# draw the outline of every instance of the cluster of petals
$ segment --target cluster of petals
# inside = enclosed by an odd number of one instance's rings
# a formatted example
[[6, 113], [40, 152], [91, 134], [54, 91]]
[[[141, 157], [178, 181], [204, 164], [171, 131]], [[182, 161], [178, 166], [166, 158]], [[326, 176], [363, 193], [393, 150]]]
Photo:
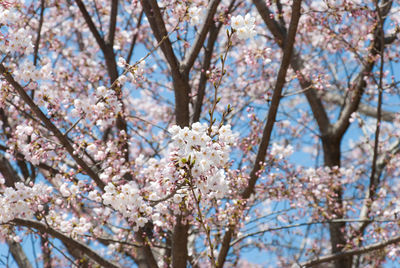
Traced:
[[116, 95], [114, 90], [108, 89], [104, 86], [101, 86], [96, 89], [96, 94], [98, 98], [102, 98], [103, 101], [98, 101], [96, 104], [96, 108], [102, 111], [106, 109], [105, 103], [106, 104], [110, 105], [108, 106], [113, 109], [115, 113], [117, 113], [121, 111], [121, 105]]
[[121, 213], [124, 217], [128, 219], [135, 224], [134, 228], [136, 229], [145, 225], [148, 221], [148, 217], [152, 214], [153, 210], [151, 206], [147, 205], [143, 198], [140, 194], [138, 187], [133, 182], [118, 186], [117, 186], [112, 183], [108, 183], [104, 190], [105, 192], [102, 196], [104, 205], [109, 205], [115, 210]]
[[231, 17], [231, 25], [232, 29], [236, 30], [237, 35], [239, 39], [243, 40], [251, 38], [255, 36], [256, 35], [255, 26], [255, 18], [250, 15], [251, 14], [246, 14], [244, 18], [240, 15]]
[[24, 158], [34, 164], [38, 164], [45, 161], [48, 155], [48, 152], [55, 149], [55, 145], [49, 142], [36, 133], [34, 131], [33, 127], [29, 125], [18, 125], [16, 128], [15, 135], [17, 144], [19, 151], [26, 157]]
[[35, 211], [45, 200], [48, 197], [52, 190], [52, 187], [46, 186], [40, 183], [36, 184], [32, 187], [27, 186], [22, 183], [16, 183], [14, 188], [12, 187], [6, 187], [0, 195], [0, 223], [5, 223], [10, 221], [17, 217], [21, 217], [26, 218], [32, 217]]
[[[345, 184], [353, 183], [359, 179], [360, 177], [356, 170], [354, 168], [336, 167], [328, 168], [330, 167], [321, 167], [316, 169], [312, 168], [304, 169], [300, 172], [299, 177], [301, 182], [298, 186], [303, 188], [305, 184], [308, 191], [314, 196], [319, 199], [323, 199], [327, 197], [333, 187], [335, 187], [335, 183], [339, 182], [344, 185]], [[299, 188], [296, 192], [302, 192]]]
[[190, 23], [192, 26], [196, 26], [201, 24], [204, 18], [204, 13], [202, 8], [193, 6], [189, 8], [188, 12], [190, 20]]
[[[0, 50], [4, 53], [9, 53], [20, 52], [29, 53], [33, 52], [32, 37], [29, 33], [25, 28], [19, 28], [14, 30], [10, 27], [4, 27], [5, 31], [0, 31]], [[12, 10], [6, 9], [0, 5], [0, 28], [3, 25], [7, 26], [11, 26], [16, 23], [20, 20], [20, 18], [17, 13]]]
[[102, 149], [101, 147], [93, 143], [86, 148], [86, 150], [92, 155], [96, 161], [104, 160], [106, 157], [106, 155], [107, 151]]
[[[32, 61], [28, 59], [26, 59], [21, 63], [19, 64], [19, 68], [13, 72], [14, 76], [17, 80], [22, 80], [26, 82], [31, 81], [29, 80], [35, 81], [43, 79], [43, 80], [50, 79], [52, 76], [52, 68], [50, 63], [43, 64], [43, 62], [41, 62], [42, 66], [38, 67], [34, 65]], [[50, 93], [49, 95], [54, 95], [54, 93]]]
[[79, 235], [83, 235], [88, 232], [93, 228], [93, 224], [89, 220], [84, 217], [80, 217], [78, 218], [74, 216], [71, 217], [70, 215], [66, 213], [60, 214], [54, 210], [50, 210], [46, 216], [46, 223], [60, 231], [67, 234], [75, 239]]
[[114, 91], [103, 86], [99, 86], [96, 90], [97, 99], [95, 98], [79, 99], [75, 99], [73, 103], [74, 107], [71, 109], [70, 114], [73, 117], [79, 117], [83, 115], [88, 119], [92, 121], [96, 121], [96, 125], [97, 125], [101, 128], [111, 123], [114, 119], [114, 115], [118, 114], [121, 110], [122, 105], [118, 99]]
[[69, 197], [69, 196], [78, 194], [79, 190], [79, 188], [78, 186], [74, 184], [70, 185], [67, 183], [63, 183], [60, 187], [60, 192], [63, 197]]
[[[191, 198], [191, 189], [203, 196], [202, 201], [223, 198], [230, 194], [232, 182], [225, 171], [228, 164], [231, 147], [236, 141], [237, 135], [232, 132], [230, 125], [218, 127], [214, 126], [209, 134], [209, 128], [207, 124], [195, 123], [190, 127], [173, 126], [168, 130], [172, 135], [172, 142], [170, 148], [164, 157], [160, 159], [150, 159], [143, 163], [140, 156], [135, 163], [140, 166], [147, 162], [146, 167], [142, 167], [141, 175], [146, 179], [151, 178], [151, 183], [141, 190], [137, 184], [133, 182], [121, 184], [113, 179], [106, 186], [102, 195], [95, 191], [90, 192], [88, 196], [92, 201], [101, 202], [118, 212], [131, 223], [133, 223], [134, 229], [142, 228], [150, 219], [156, 226], [163, 226], [162, 217], [168, 217], [171, 207]], [[66, 196], [71, 190], [66, 188]], [[90, 151], [95, 147], [91, 146]], [[190, 181], [190, 185], [186, 182]]]
[[279, 160], [285, 159], [286, 158], [293, 154], [294, 151], [292, 146], [290, 145], [286, 146], [280, 145], [276, 143], [273, 143], [272, 146], [271, 151], [271, 155], [275, 158]]
[[[64, 219], [60, 223], [60, 224], [59, 228], [62, 232], [67, 233], [72, 237], [76, 237], [78, 235], [83, 235], [89, 231], [93, 226], [90, 222], [83, 217], [78, 218], [74, 217], [73, 218], [68, 220]], [[65, 216], [62, 217], [64, 217], [67, 215], [65, 214], [64, 213]]]
[[32, 126], [28, 125], [19, 125], [16, 127], [16, 131], [15, 133], [19, 140], [25, 141], [28, 137], [32, 135], [34, 130]]
[[117, 64], [120, 67], [124, 69], [128, 69], [127, 75], [123, 74], [118, 77], [118, 82], [122, 85], [129, 81], [131, 82], [135, 82], [139, 79], [138, 78], [142, 77], [145, 72], [146, 65], [146, 61], [143, 59], [139, 60], [138, 62], [133, 65], [129, 65], [124, 58], [120, 57], [119, 58]]
[[[207, 124], [197, 123], [192, 124], [191, 128], [187, 127], [182, 128], [178, 126], [172, 126], [169, 130], [172, 135], [173, 145], [174, 149], [171, 153], [171, 158], [178, 165], [178, 169], [184, 170], [189, 168], [192, 182], [197, 189], [199, 189], [203, 196], [206, 195], [217, 198], [221, 198], [227, 195], [230, 191], [229, 184], [224, 168], [228, 164], [231, 147], [235, 141], [236, 137], [232, 132], [229, 124], [218, 128], [214, 128], [210, 137]], [[211, 138], [215, 136], [219, 137], [214, 140]]]

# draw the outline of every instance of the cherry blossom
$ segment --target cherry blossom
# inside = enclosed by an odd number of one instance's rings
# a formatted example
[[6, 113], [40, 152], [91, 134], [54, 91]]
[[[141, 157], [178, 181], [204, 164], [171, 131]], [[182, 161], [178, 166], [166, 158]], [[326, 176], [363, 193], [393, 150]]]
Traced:
[[190, 24], [194, 26], [197, 26], [201, 24], [203, 20], [204, 14], [204, 12], [202, 8], [194, 6], [193, 6], [189, 8], [188, 12], [190, 20]]
[[248, 39], [253, 37], [256, 35], [256, 31], [254, 30], [255, 26], [255, 18], [250, 15], [251, 14], [246, 14], [244, 18], [240, 15], [232, 17], [231, 20], [231, 25], [232, 29], [236, 30], [238, 38], [242, 40]]

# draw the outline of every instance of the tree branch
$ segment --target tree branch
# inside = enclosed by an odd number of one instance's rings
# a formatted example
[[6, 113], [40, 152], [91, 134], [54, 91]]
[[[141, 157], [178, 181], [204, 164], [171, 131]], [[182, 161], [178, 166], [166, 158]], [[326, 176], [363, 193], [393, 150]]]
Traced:
[[[12, 129], [8, 121], [8, 117], [3, 108], [0, 108], [0, 116], [1, 120], [3, 123], [2, 128], [5, 135], [9, 140], [13, 138], [11, 134], [11, 129]], [[17, 164], [20, 169], [23, 176], [26, 181], [30, 176], [29, 171], [27, 167], [26, 162], [22, 160], [24, 158], [23, 157], [19, 159], [17, 159]], [[18, 111], [20, 111], [19, 107], [16, 107]], [[34, 91], [30, 91], [32, 92], [32, 96]]]
[[147, 17], [154, 35], [156, 38], [157, 42], [161, 43], [160, 47], [170, 67], [170, 69], [173, 75], [179, 74], [179, 63], [173, 50], [171, 42], [169, 38], [161, 12], [156, 0], [141, 0], [142, 7]]
[[[111, 85], [118, 77], [117, 64], [116, 66], [115, 56], [112, 43], [106, 43], [105, 41], [98, 31], [87, 10], [85, 6], [81, 0], [75, 0], [89, 28], [100, 48], [103, 53], [106, 63], [108, 73], [110, 77]], [[110, 33], [113, 33], [108, 37], [114, 39], [115, 30], [110, 26]], [[117, 7], [112, 12], [111, 16], [117, 11]], [[112, 21], [109, 22], [112, 23]], [[117, 0], [112, 0], [115, 1]]]
[[273, 14], [270, 11], [266, 4], [266, 1], [262, 0], [253, 0], [253, 2], [257, 9], [260, 15], [267, 26], [267, 27], [274, 37], [276, 41], [277, 44], [282, 48], [284, 47], [284, 43], [286, 38], [286, 33], [285, 29], [280, 26], [273, 18]]
[[[302, 73], [303, 66], [303, 62], [300, 56], [297, 52], [294, 52], [294, 56], [291, 61], [291, 65], [294, 71], [297, 73], [300, 85], [304, 91], [305, 95], [313, 113], [314, 117], [316, 120], [322, 135], [326, 135], [330, 132], [331, 125], [325, 109], [321, 101], [318, 97], [315, 89], [311, 81], [305, 77]], [[269, 30], [273, 35], [278, 45], [282, 48], [284, 47], [287, 37], [286, 30], [282, 27], [273, 19], [273, 15], [270, 11], [265, 1], [259, 0], [253, 0], [253, 4], [254, 3], [260, 15], [267, 26]]]
[[283, 9], [282, 4], [280, 0], [276, 0], [276, 4], [278, 12], [278, 19], [281, 27], [286, 30], [285, 27], [285, 22], [283, 18]]
[[150, 247], [144, 238], [143, 228], [142, 228], [137, 232], [135, 234], [135, 240], [144, 246], [136, 249], [137, 253], [138, 253], [136, 257], [135, 256], [135, 261], [138, 265], [139, 268], [158, 268], [157, 262], [154, 257], [154, 255]]
[[36, 116], [43, 122], [47, 129], [53, 133], [57, 138], [59, 142], [63, 145], [66, 150], [76, 162], [86, 173], [89, 176], [93, 179], [99, 188], [104, 189], [105, 184], [91, 168], [87, 165], [85, 161], [78, 156], [75, 152], [67, 137], [53, 124], [33, 101], [19, 83], [15, 81], [11, 74], [6, 69], [3, 64], [0, 64], [0, 72], [9, 84], [14, 88], [24, 101], [31, 109]]
[[375, 198], [375, 193], [379, 185], [380, 181], [376, 174], [378, 155], [379, 140], [381, 124], [381, 120], [383, 91], [384, 61], [384, 28], [382, 15], [378, 6], [378, 2], [375, 2], [378, 15], [378, 21], [379, 25], [378, 27], [380, 35], [380, 47], [382, 48], [380, 51], [380, 71], [378, 89], [378, 98], [377, 117], [375, 135], [373, 154], [372, 164], [369, 185], [369, 198], [372, 202]]
[[[142, 7], [147, 17], [154, 35], [159, 43], [161, 44], [160, 47], [168, 63], [173, 80], [175, 100], [175, 116], [177, 125], [183, 127], [189, 125], [190, 118], [189, 113], [189, 97], [190, 87], [188, 81], [188, 76], [181, 73], [179, 61], [176, 57], [164, 23], [162, 14], [156, 0], [141, 0]], [[172, 242], [172, 258], [174, 267], [186, 267], [188, 255], [187, 246], [188, 228], [187, 224], [181, 221], [180, 217], [177, 217], [173, 232], [173, 237], [178, 240]]]
[[[61, 174], [62, 173], [58, 170], [44, 163], [39, 163], [41, 164], [36, 165], [36, 167], [43, 169], [49, 172], [53, 175], [57, 174]], [[17, 161], [22, 161], [23, 158], [24, 160], [24, 155], [18, 152], [13, 156], [15, 156]], [[5, 152], [9, 149], [8, 148], [2, 145], [0, 145], [0, 150], [1, 150]], [[29, 163], [33, 166], [35, 166], [30, 161]], [[26, 161], [25, 159], [24, 161]]]
[[[196, 102], [194, 108], [194, 112], [192, 122], [199, 122], [201, 114], [201, 110], [203, 103], [207, 81], [207, 73], [206, 73], [210, 66], [216, 40], [221, 29], [224, 24], [220, 22], [217, 27], [215, 21], [210, 27], [207, 45], [205, 48], [202, 66], [202, 71], [201, 71], [197, 94]], [[229, 14], [232, 10], [234, 6], [235, 0], [232, 0], [227, 10], [226, 14]]]
[[207, 73], [206, 73], [210, 66], [216, 40], [222, 24], [221, 23], [217, 28], [214, 23], [210, 28], [207, 46], [205, 49], [201, 72], [200, 77], [197, 93], [196, 103], [195, 104], [193, 118], [192, 122], [197, 122], [200, 120], [201, 112], [202, 107], [205, 94], [205, 91], [207, 83]]
[[12, 240], [7, 239], [6, 241], [9, 247], [9, 249], [12, 255], [18, 266], [18, 267], [27, 268], [32, 268], [32, 266], [21, 245], [18, 243]]
[[43, 233], [46, 233], [60, 240], [64, 243], [76, 249], [85, 254], [90, 258], [98, 263], [104, 267], [119, 268], [119, 266], [107, 260], [98, 254], [86, 245], [80, 242], [76, 241], [70, 237], [40, 222], [32, 220], [16, 218], [9, 223], [13, 223], [19, 226], [24, 226], [29, 228], [33, 228]]
[[315, 221], [300, 223], [288, 225], [277, 227], [273, 227], [261, 230], [246, 234], [238, 238], [231, 243], [231, 247], [243, 240], [249, 237], [262, 234], [273, 231], [276, 231], [288, 229], [300, 227], [314, 225], [318, 224], [339, 223], [355, 223], [362, 222], [360, 223], [369, 222], [397, 222], [397, 220], [395, 219], [371, 219], [373, 220], [359, 218], [361, 219], [353, 219], [349, 218], [351, 219], [336, 219], [320, 221]]
[[41, 236], [40, 240], [42, 252], [43, 264], [43, 268], [52, 268], [52, 264], [51, 251], [50, 247], [48, 246], [49, 242], [49, 240], [47, 236], [43, 235], [44, 236]]
[[134, 48], [136, 44], [137, 37], [139, 32], [139, 28], [140, 28], [143, 16], [144, 10], [143, 12], [143, 8], [142, 11], [140, 13], [136, 27], [138, 32], [137, 31], [133, 37], [128, 54], [126, 60], [126, 61], [129, 65], [133, 54], [133, 52]]
[[114, 45], [115, 33], [117, 21], [118, 7], [118, 0], [112, 0], [111, 5], [111, 9], [110, 20], [108, 36], [108, 43], [112, 48]]
[[[254, 191], [255, 185], [258, 178], [258, 173], [261, 167], [262, 162], [264, 162], [269, 144], [277, 113], [281, 97], [282, 97], [282, 91], [285, 84], [286, 74], [291, 62], [297, 29], [301, 13], [301, 0], [294, 0], [292, 6], [292, 12], [288, 35], [288, 37], [285, 43], [282, 60], [273, 94], [269, 111], [267, 117], [267, 122], [265, 126], [253, 168], [250, 174], [250, 177], [248, 185], [241, 195], [243, 199], [248, 199]], [[230, 242], [234, 233], [234, 226], [230, 226], [229, 230], [225, 233], [218, 258], [217, 263], [217, 267], [223, 267], [227, 255], [230, 248]]]
[[301, 4], [301, 0], [294, 0], [292, 7], [292, 13], [287, 40], [284, 47], [282, 60], [274, 90], [272, 97], [270, 106], [267, 117], [267, 121], [264, 129], [263, 134], [254, 165], [254, 166], [250, 174], [249, 184], [242, 194], [243, 198], [248, 199], [253, 192], [255, 184], [258, 178], [257, 173], [261, 167], [260, 163], [265, 161], [266, 154], [275, 122], [278, 109], [282, 95], [282, 91], [286, 81], [286, 74], [291, 62], [299, 18], [300, 18]]
[[214, 22], [213, 23], [213, 18], [217, 10], [217, 8], [221, 0], [212, 0], [208, 4], [207, 12], [205, 20], [201, 27], [201, 28], [199, 32], [196, 36], [195, 40], [190, 50], [185, 57], [182, 62], [181, 69], [183, 74], [188, 74], [194, 63], [202, 47], [210, 28]]
[[[400, 139], [392, 144], [389, 149], [386, 153], [381, 155], [376, 161], [376, 166], [374, 178], [373, 185], [371, 185], [366, 189], [365, 200], [361, 209], [359, 218], [363, 219], [367, 219], [370, 212], [370, 209], [372, 204], [371, 197], [373, 197], [378, 189], [381, 177], [386, 166], [390, 162], [391, 158], [400, 152]], [[373, 221], [369, 220], [360, 224], [356, 233], [357, 234], [363, 234], [368, 225]], [[370, 190], [372, 186], [373, 191]]]
[[40, 43], [41, 35], [41, 29], [42, 29], [45, 5], [45, 0], [41, 0], [41, 9], [40, 13], [39, 24], [37, 32], [37, 35], [34, 48], [34, 65], [36, 66], [37, 64], [39, 47]]
[[[381, 43], [381, 30], [378, 26], [375, 30], [373, 43], [369, 51], [367, 59], [365, 64], [355, 80], [354, 85], [351, 91], [348, 102], [346, 102], [345, 106], [339, 118], [333, 127], [333, 131], [334, 135], [340, 137], [344, 135], [350, 124], [349, 120], [353, 112], [357, 111], [363, 95], [365, 88], [368, 85], [364, 79], [365, 76], [371, 73], [375, 64], [375, 57], [379, 54], [384, 50], [384, 39]], [[378, 7], [380, 13], [382, 17], [382, 23], [384, 23], [386, 16], [390, 10], [392, 4], [392, 0], [385, 0], [380, 8]]]
[[93, 35], [101, 49], [103, 52], [108, 49], [107, 48], [106, 44], [103, 38], [100, 34], [95, 25], [92, 19], [85, 6], [81, 0], [75, 0], [89, 28], [89, 29]]
[[8, 187], [14, 187], [14, 186], [16, 182], [21, 182], [22, 180], [12, 166], [9, 161], [5, 157], [3, 154], [0, 154], [0, 172], [4, 178], [5, 180], [5, 185]]
[[189, 113], [189, 97], [190, 87], [188, 81], [188, 77], [180, 72], [180, 65], [173, 50], [171, 42], [169, 38], [161, 12], [156, 0], [141, 0], [142, 7], [147, 17], [154, 35], [159, 43], [161, 44], [160, 47], [168, 63], [170, 71], [172, 76], [175, 96], [175, 112], [176, 122], [179, 126], [183, 127], [188, 125], [190, 120]]
[[[342, 105], [344, 101], [344, 97], [341, 96], [337, 94], [326, 92], [323, 93], [318, 95], [326, 102], [331, 103], [338, 105]], [[366, 104], [362, 103], [360, 103], [357, 111], [364, 115], [369, 116], [375, 118], [377, 118], [377, 112], [375, 108]], [[381, 115], [383, 121], [389, 122], [393, 122], [393, 121], [396, 117], [396, 113], [388, 111], [382, 110]]]
[[189, 227], [188, 223], [183, 223], [184, 220], [182, 215], [178, 215], [177, 217], [176, 215], [176, 223], [173, 230], [172, 237], [172, 267], [187, 267], [188, 255], [188, 251], [187, 247], [188, 241], [188, 233]]
[[395, 244], [400, 242], [400, 236], [398, 236], [393, 238], [386, 241], [377, 243], [367, 246], [362, 247], [357, 249], [350, 250], [341, 252], [342, 253], [333, 254], [321, 257], [311, 261], [306, 262], [301, 264], [301, 267], [310, 267], [314, 266], [318, 264], [334, 261], [335, 260], [362, 254], [367, 253], [373, 251], [382, 249], [389, 245]]

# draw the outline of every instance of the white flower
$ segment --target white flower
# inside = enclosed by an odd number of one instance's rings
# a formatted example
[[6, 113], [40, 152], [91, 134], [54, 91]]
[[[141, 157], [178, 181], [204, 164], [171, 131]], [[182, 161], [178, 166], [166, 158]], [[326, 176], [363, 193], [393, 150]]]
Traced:
[[120, 57], [119, 58], [117, 64], [119, 67], [124, 68], [127, 64], [124, 58]]
[[190, 19], [190, 24], [193, 26], [201, 24], [204, 18], [203, 11], [203, 9], [196, 7], [190, 7], [188, 11]]
[[237, 35], [239, 39], [243, 40], [248, 39], [254, 36], [255, 35], [255, 31], [254, 30], [250, 30], [246, 27], [242, 27], [237, 30]]
[[180, 129], [180, 127], [176, 125], [171, 126], [168, 130], [173, 136], [177, 135], [179, 133]]
[[77, 109], [73, 108], [70, 113], [71, 116], [73, 117], [77, 117], [81, 114], [80, 113]]
[[98, 87], [96, 91], [97, 95], [103, 97], [105, 96], [107, 92], [107, 88], [105, 86], [101, 86], [99, 87]]
[[195, 122], [197, 123], [193, 123], [192, 126], [192, 130], [199, 132], [203, 132], [207, 129], [207, 125], [203, 124], [199, 123], [201, 122]]
[[79, 99], [75, 99], [74, 101], [74, 105], [76, 108], [77, 109], [81, 109], [82, 107], [82, 101]]
[[128, 79], [125, 75], [122, 75], [118, 77], [118, 82], [122, 84], [122, 85], [126, 83]]
[[246, 14], [244, 19], [244, 23], [246, 27], [250, 29], [254, 29], [255, 25], [255, 19], [253, 16], [252, 18], [250, 14]]
[[79, 192], [79, 187], [76, 185], [72, 185], [69, 190], [70, 190], [71, 193], [75, 195]]
[[60, 192], [63, 197], [68, 197], [72, 194], [71, 193], [68, 189], [68, 185], [69, 184], [65, 183], [63, 184], [62, 184], [60, 188]]
[[137, 223], [139, 227], [144, 227], [144, 226], [148, 221], [146, 218], [142, 217], [141, 217], [137, 219], [136, 223]]
[[239, 15], [231, 18], [231, 25], [232, 29], [236, 30], [238, 38], [242, 40], [243, 40], [254, 37], [256, 33], [254, 29], [255, 27], [255, 18], [250, 15], [251, 14], [246, 14], [244, 19], [241, 15]]
[[14, 235], [13, 240], [18, 243], [22, 242], [22, 240], [19, 236], [15, 236]]
[[271, 154], [274, 158], [275, 157], [280, 160], [284, 158], [286, 158], [290, 156], [293, 152], [294, 151], [292, 146], [290, 145], [289, 145], [286, 147], [279, 145], [275, 143], [273, 143], [271, 150]]
[[219, 139], [224, 142], [231, 145], [231, 144], [235, 143], [234, 142], [237, 137], [237, 135], [232, 133], [231, 126], [229, 124], [222, 126], [219, 130]]
[[94, 191], [90, 191], [88, 195], [88, 198], [93, 201], [95, 201], [97, 199], [98, 195], [97, 191], [95, 189]]
[[97, 152], [97, 146], [94, 144], [89, 145], [86, 149], [87, 149], [87, 151], [91, 154], [96, 154]]
[[182, 196], [178, 194], [176, 194], [175, 196], [174, 194], [173, 200], [174, 198], [174, 203], [179, 204], [182, 200]]
[[231, 26], [234, 30], [238, 30], [238, 29], [243, 27], [245, 26], [243, 17], [240, 15], [236, 16], [235, 16], [231, 18]]

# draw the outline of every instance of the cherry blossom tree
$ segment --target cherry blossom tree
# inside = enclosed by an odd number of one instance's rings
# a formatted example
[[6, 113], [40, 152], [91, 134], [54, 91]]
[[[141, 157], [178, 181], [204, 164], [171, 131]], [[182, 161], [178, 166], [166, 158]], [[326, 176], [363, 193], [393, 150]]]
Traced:
[[60, 0], [20, 1], [0, 0], [0, 237], [7, 252], [0, 257], [1, 264], [22, 267], [254, 267], [379, 267], [400, 262], [400, 182], [399, 51], [400, 2], [391, 0], [360, 1], [356, 0], [131, 0]]

